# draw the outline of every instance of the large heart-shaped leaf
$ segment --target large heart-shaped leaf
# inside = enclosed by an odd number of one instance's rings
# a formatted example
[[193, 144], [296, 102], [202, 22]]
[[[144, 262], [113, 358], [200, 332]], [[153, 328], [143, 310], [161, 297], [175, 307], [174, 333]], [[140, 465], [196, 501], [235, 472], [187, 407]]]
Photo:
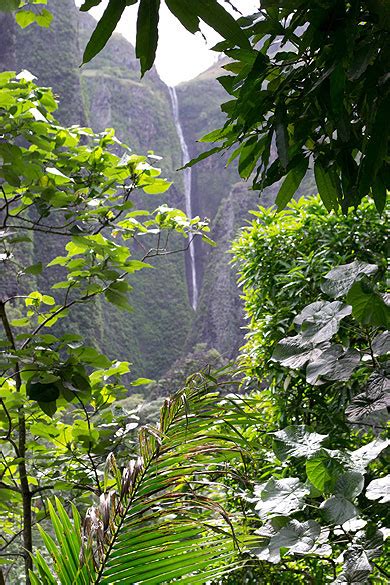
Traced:
[[286, 478], [278, 480], [271, 478], [266, 484], [255, 488], [255, 495], [260, 497], [255, 507], [260, 517], [264, 519], [271, 516], [287, 516], [303, 508], [305, 504], [304, 500], [305, 496], [309, 494], [309, 489], [297, 478]]
[[390, 328], [390, 306], [385, 302], [385, 298], [373, 288], [370, 282], [366, 280], [361, 280], [354, 283], [350, 289], [346, 298], [347, 302], [352, 306], [352, 315], [363, 325], [367, 325], [381, 327]]
[[340, 453], [336, 451], [331, 451], [323, 448], [318, 454], [308, 459], [306, 463], [306, 471], [308, 479], [321, 493], [329, 493], [333, 492], [334, 487], [339, 476], [344, 472], [344, 468], [339, 459], [340, 458]]
[[371, 572], [371, 567], [366, 553], [362, 547], [358, 545], [351, 545], [344, 554], [344, 563], [342, 572], [334, 582], [334, 584], [351, 584], [358, 585], [367, 583], [367, 579]]
[[333, 298], [337, 298], [346, 294], [354, 283], [362, 274], [371, 275], [378, 271], [378, 266], [360, 261], [355, 261], [348, 264], [338, 266], [325, 275], [323, 283], [321, 287], [324, 292]]
[[381, 503], [385, 503], [390, 502], [390, 475], [386, 475], [388, 476], [371, 481], [366, 490], [366, 497], [371, 500], [377, 500]]
[[341, 345], [333, 345], [320, 354], [316, 359], [308, 364], [306, 372], [306, 379], [309, 384], [316, 385], [322, 384], [327, 380], [347, 381], [360, 363], [360, 353], [354, 349], [348, 349], [346, 352]]
[[313, 547], [320, 534], [321, 530], [320, 525], [312, 519], [305, 522], [300, 522], [296, 520], [291, 520], [288, 524], [281, 529], [271, 540], [270, 545], [270, 549], [281, 548], [285, 548], [289, 549], [289, 553], [304, 554], [309, 552]]
[[340, 476], [337, 480], [335, 485], [334, 492], [336, 495], [341, 496], [348, 499], [352, 499], [356, 497], [362, 492], [364, 485], [364, 477], [361, 473], [353, 471], [348, 471]]
[[274, 451], [277, 457], [282, 461], [290, 457], [310, 457], [321, 449], [323, 443], [329, 436], [311, 432], [303, 425], [298, 425], [296, 426], [289, 426], [282, 430], [272, 433], [274, 440]]
[[357, 516], [357, 510], [355, 506], [348, 500], [342, 496], [337, 495], [331, 497], [323, 502], [320, 507], [322, 511], [325, 521], [333, 524], [340, 525]]
[[309, 361], [314, 360], [320, 356], [322, 352], [327, 346], [315, 346], [311, 340], [304, 339], [299, 333], [299, 335], [282, 339], [276, 346], [271, 359], [280, 362], [283, 366], [295, 369], [301, 368], [303, 366]]
[[375, 422], [375, 420], [386, 420], [388, 416], [387, 410], [390, 405], [390, 381], [384, 372], [375, 372], [369, 379], [365, 387], [363, 392], [354, 397], [351, 403], [346, 410], [346, 414], [349, 420], [353, 422]]
[[340, 321], [347, 316], [351, 314], [352, 310], [350, 306], [344, 304], [339, 301], [317, 301], [305, 307], [301, 313], [294, 318], [294, 324], [301, 326], [301, 334], [304, 339], [310, 339], [311, 343], [318, 344], [330, 340], [338, 330]]

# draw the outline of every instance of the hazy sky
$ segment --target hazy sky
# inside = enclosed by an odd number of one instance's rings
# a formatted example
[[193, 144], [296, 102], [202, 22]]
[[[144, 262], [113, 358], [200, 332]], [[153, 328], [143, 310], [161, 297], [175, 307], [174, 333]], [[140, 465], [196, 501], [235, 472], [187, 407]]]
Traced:
[[[168, 85], [175, 85], [183, 81], [191, 79], [209, 67], [217, 58], [217, 54], [209, 49], [219, 40], [218, 35], [207, 26], [203, 26], [202, 30], [207, 38], [207, 45], [200, 33], [193, 35], [184, 29], [177, 19], [172, 15], [163, 2], [160, 15], [159, 34], [159, 44], [156, 61], [156, 66], [160, 76]], [[117, 29], [121, 33], [134, 44], [135, 38], [137, 6], [132, 6], [127, 8]], [[234, 4], [244, 13], [248, 14], [255, 11], [259, 4], [259, 0], [232, 0]], [[90, 11], [95, 17], [99, 17], [103, 11], [106, 1], [101, 6]], [[81, 4], [83, 0], [75, 0], [77, 5]]]

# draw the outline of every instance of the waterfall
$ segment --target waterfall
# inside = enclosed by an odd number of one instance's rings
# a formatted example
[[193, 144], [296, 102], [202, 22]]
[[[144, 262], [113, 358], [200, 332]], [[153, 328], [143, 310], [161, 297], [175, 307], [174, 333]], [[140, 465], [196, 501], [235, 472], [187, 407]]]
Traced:
[[[190, 159], [188, 148], [184, 136], [180, 120], [178, 102], [176, 91], [174, 87], [168, 87], [171, 100], [174, 120], [182, 151], [182, 164], [185, 165]], [[191, 304], [194, 310], [196, 309], [198, 300], [198, 290], [196, 264], [195, 251], [195, 246], [193, 241], [189, 246], [190, 260], [190, 270], [192, 290], [191, 300]], [[192, 202], [191, 198], [192, 194], [191, 184], [192, 176], [192, 172], [191, 168], [188, 168], [183, 171], [184, 175], [185, 208], [185, 212], [190, 219], [192, 216]]]

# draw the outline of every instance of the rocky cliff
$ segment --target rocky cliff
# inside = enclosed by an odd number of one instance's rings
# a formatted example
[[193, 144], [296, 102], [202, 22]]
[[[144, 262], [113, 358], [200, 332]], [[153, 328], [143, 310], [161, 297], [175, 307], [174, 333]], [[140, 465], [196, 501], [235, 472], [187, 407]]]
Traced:
[[[257, 196], [239, 178], [234, 164], [226, 168], [226, 156], [217, 154], [193, 167], [191, 185], [192, 214], [211, 219], [212, 235], [218, 246], [213, 249], [197, 240], [195, 248], [197, 282], [200, 293], [197, 311], [193, 311], [189, 302], [189, 264], [184, 255], [175, 255], [156, 262], [157, 270], [142, 272], [135, 280], [131, 300], [134, 310], [131, 314], [122, 313], [112, 306], [101, 303], [75, 314], [71, 325], [75, 333], [80, 331], [109, 355], [134, 362], [134, 375], [160, 377], [178, 357], [200, 342], [217, 349], [226, 357], [234, 357], [243, 339], [243, 316], [235, 274], [230, 265], [229, 247], [238, 230], [249, 216], [248, 210], [256, 206]], [[97, 131], [114, 126], [119, 137], [137, 152], [143, 154], [150, 150], [163, 157], [161, 164], [163, 175], [174, 181], [174, 185], [163, 198], [170, 204], [184, 209], [183, 173], [176, 171], [182, 164], [182, 151], [172, 111], [169, 89], [161, 80], [154, 68], [141, 82], [133, 47], [121, 35], [114, 35], [102, 53], [89, 64], [80, 68], [82, 51], [95, 24], [90, 15], [77, 12], [73, 0], [49, 1], [49, 8], [54, 14], [53, 24], [45, 30], [33, 26], [21, 31], [9, 14], [0, 16], [0, 64], [3, 69], [19, 70], [28, 69], [37, 76], [40, 84], [53, 86], [60, 99], [59, 119], [65, 124], [88, 124]], [[176, 89], [180, 122], [190, 156], [195, 157], [209, 146], [196, 142], [200, 137], [223, 124], [224, 116], [219, 105], [227, 99], [225, 91], [215, 79], [221, 70], [219, 63], [195, 79], [179, 85]], [[37, 235], [31, 249], [31, 262], [46, 249], [48, 259], [60, 253]], [[151, 209], [159, 205], [159, 198], [143, 195], [139, 203]], [[272, 203], [276, 188], [262, 196], [262, 204]]]

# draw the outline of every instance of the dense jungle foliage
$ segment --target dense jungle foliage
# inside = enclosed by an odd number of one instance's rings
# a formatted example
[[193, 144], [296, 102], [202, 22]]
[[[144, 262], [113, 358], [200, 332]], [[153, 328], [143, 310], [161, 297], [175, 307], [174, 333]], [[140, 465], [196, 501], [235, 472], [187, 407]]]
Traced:
[[[258, 14], [236, 20], [224, 3], [216, 0], [166, 0], [167, 7], [192, 34], [202, 21], [224, 37], [216, 49], [225, 53], [225, 74], [220, 80], [232, 99], [221, 107], [227, 116], [226, 126], [207, 135], [203, 142], [223, 141], [197, 160], [232, 147], [241, 177], [252, 180], [255, 191], [281, 181], [274, 207], [257, 207], [253, 198], [253, 220], [241, 228], [227, 258], [238, 270], [247, 323], [245, 344], [234, 362], [204, 345], [195, 345], [155, 380], [131, 377], [131, 362], [109, 358], [88, 342], [83, 326], [76, 336], [69, 316], [93, 326], [98, 306], [130, 311], [133, 279], [153, 267], [154, 258], [186, 253], [195, 238], [212, 245], [209, 222], [166, 204], [151, 205], [154, 195], [167, 195], [171, 182], [162, 177], [154, 152], [136, 154], [109, 128], [101, 133], [82, 125], [63, 126], [56, 118], [57, 97], [29, 72], [0, 72], [0, 351], [0, 584], [50, 585], [203, 583], [224, 584], [379, 584], [389, 583], [389, 391], [390, 310], [387, 267], [388, 243], [386, 192], [388, 173], [388, 64], [389, 10], [384, 1], [316, 2], [305, 0], [262, 0]], [[85, 49], [84, 62], [90, 61], [103, 49], [128, 5], [138, 4], [136, 53], [144, 75], [153, 65], [158, 40], [159, 0], [110, 0]], [[51, 25], [52, 15], [44, 0], [4, 0], [0, 9], [13, 14], [20, 27]], [[307, 172], [314, 175], [319, 195], [298, 199], [293, 198]], [[42, 235], [34, 264], [29, 263], [36, 232]], [[82, 12], [100, 4], [100, 0], [85, 0]]]

